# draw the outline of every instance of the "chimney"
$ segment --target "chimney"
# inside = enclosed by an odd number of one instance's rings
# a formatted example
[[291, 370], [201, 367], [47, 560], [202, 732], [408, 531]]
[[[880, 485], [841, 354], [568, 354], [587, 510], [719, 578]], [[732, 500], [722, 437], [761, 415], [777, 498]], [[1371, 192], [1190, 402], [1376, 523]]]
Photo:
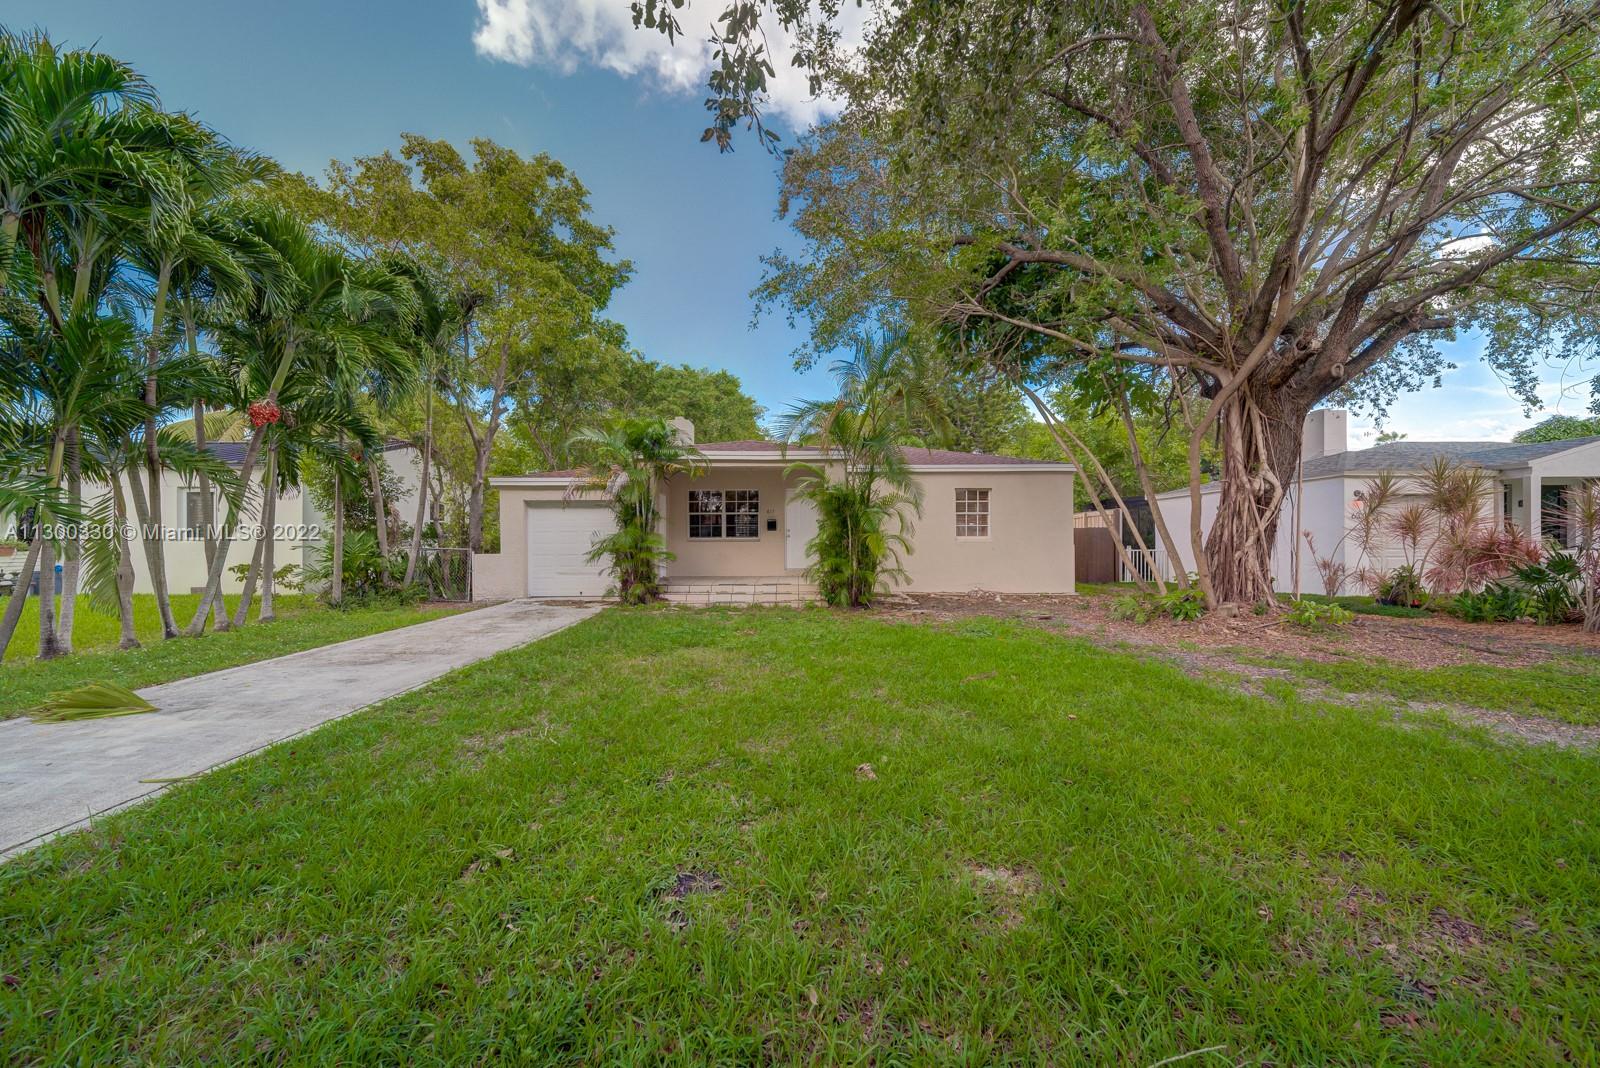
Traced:
[[1348, 411], [1341, 409], [1318, 409], [1309, 413], [1304, 424], [1302, 439], [1302, 461], [1346, 452], [1348, 448]]
[[669, 425], [673, 428], [678, 442], [683, 445], [695, 445], [695, 427], [692, 421], [680, 416], [668, 420]]

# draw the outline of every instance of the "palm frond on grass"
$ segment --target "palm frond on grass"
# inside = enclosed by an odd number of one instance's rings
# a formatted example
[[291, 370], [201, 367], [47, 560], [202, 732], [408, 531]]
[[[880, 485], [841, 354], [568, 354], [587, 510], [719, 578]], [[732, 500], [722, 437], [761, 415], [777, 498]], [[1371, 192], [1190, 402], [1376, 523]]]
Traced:
[[157, 708], [130, 690], [112, 683], [97, 682], [73, 689], [53, 692], [40, 705], [25, 713], [36, 722], [69, 722], [116, 717], [156, 712]]

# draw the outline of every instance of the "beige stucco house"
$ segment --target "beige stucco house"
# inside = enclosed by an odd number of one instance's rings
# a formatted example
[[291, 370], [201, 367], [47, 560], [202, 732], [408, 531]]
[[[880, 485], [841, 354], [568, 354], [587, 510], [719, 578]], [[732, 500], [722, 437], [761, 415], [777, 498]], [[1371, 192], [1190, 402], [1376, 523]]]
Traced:
[[[1418, 478], [1440, 458], [1484, 469], [1494, 484], [1485, 519], [1517, 528], [1558, 545], [1570, 544], [1574, 535], [1560, 520], [1569, 488], [1600, 477], [1600, 436], [1534, 444], [1481, 441], [1422, 442], [1401, 440], [1354, 450], [1348, 448], [1348, 412], [1336, 408], [1310, 412], [1303, 431], [1301, 470], [1284, 499], [1272, 559], [1273, 578], [1279, 592], [1320, 592], [1324, 588], [1315, 563], [1320, 556], [1340, 566], [1348, 576], [1342, 592], [1354, 592], [1356, 572], [1364, 568], [1388, 572], [1406, 561], [1403, 547], [1392, 537], [1363, 550], [1349, 534], [1363, 505], [1362, 494], [1369, 479], [1385, 471], [1399, 476], [1402, 498], [1392, 509], [1398, 513], [1410, 500], [1420, 500]], [[1181, 568], [1192, 571], [1194, 564], [1187, 533], [1191, 510], [1187, 488], [1160, 494], [1155, 498], [1178, 544]], [[1222, 485], [1219, 481], [1201, 488], [1201, 527], [1208, 535]], [[1158, 548], [1156, 564], [1170, 577], [1175, 567]]]
[[[923, 491], [922, 515], [913, 521], [912, 552], [903, 558], [907, 589], [914, 592], [1071, 592], [1073, 588], [1073, 469], [1067, 464], [910, 447], [904, 453]], [[785, 472], [794, 461], [821, 459], [815, 447], [782, 447], [768, 440], [700, 443], [706, 471], [698, 477], [674, 476], [664, 488], [662, 504], [667, 549], [675, 555], [666, 573], [669, 600], [790, 603], [815, 596], [803, 575], [810, 561], [805, 548], [817, 530], [811, 503], [795, 497], [795, 478]], [[501, 553], [474, 555], [473, 598], [487, 600], [527, 596], [593, 598], [605, 596], [611, 583], [602, 564], [585, 561], [591, 545], [613, 523], [605, 500], [571, 495], [574, 471], [559, 471], [490, 479], [499, 496]], [[693, 442], [693, 425], [679, 419], [680, 435]]]

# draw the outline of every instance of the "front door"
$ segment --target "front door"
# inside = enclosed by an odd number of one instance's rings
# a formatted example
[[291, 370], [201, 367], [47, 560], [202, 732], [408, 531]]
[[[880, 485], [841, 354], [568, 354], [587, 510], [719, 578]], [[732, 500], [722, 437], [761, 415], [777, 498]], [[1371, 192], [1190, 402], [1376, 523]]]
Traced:
[[811, 501], [797, 497], [789, 497], [785, 505], [785, 567], [790, 570], [802, 570], [809, 566], [811, 561], [806, 547], [817, 534], [818, 524], [815, 508]]

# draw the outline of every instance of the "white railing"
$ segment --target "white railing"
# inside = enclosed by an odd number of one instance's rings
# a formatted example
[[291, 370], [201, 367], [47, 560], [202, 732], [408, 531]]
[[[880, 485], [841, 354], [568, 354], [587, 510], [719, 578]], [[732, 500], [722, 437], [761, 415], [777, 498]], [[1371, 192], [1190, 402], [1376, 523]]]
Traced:
[[1154, 582], [1158, 576], [1163, 581], [1175, 581], [1175, 575], [1167, 551], [1163, 549], [1146, 549], [1126, 548], [1127, 560], [1120, 562], [1120, 580], [1124, 582], [1142, 581], [1147, 582]]

